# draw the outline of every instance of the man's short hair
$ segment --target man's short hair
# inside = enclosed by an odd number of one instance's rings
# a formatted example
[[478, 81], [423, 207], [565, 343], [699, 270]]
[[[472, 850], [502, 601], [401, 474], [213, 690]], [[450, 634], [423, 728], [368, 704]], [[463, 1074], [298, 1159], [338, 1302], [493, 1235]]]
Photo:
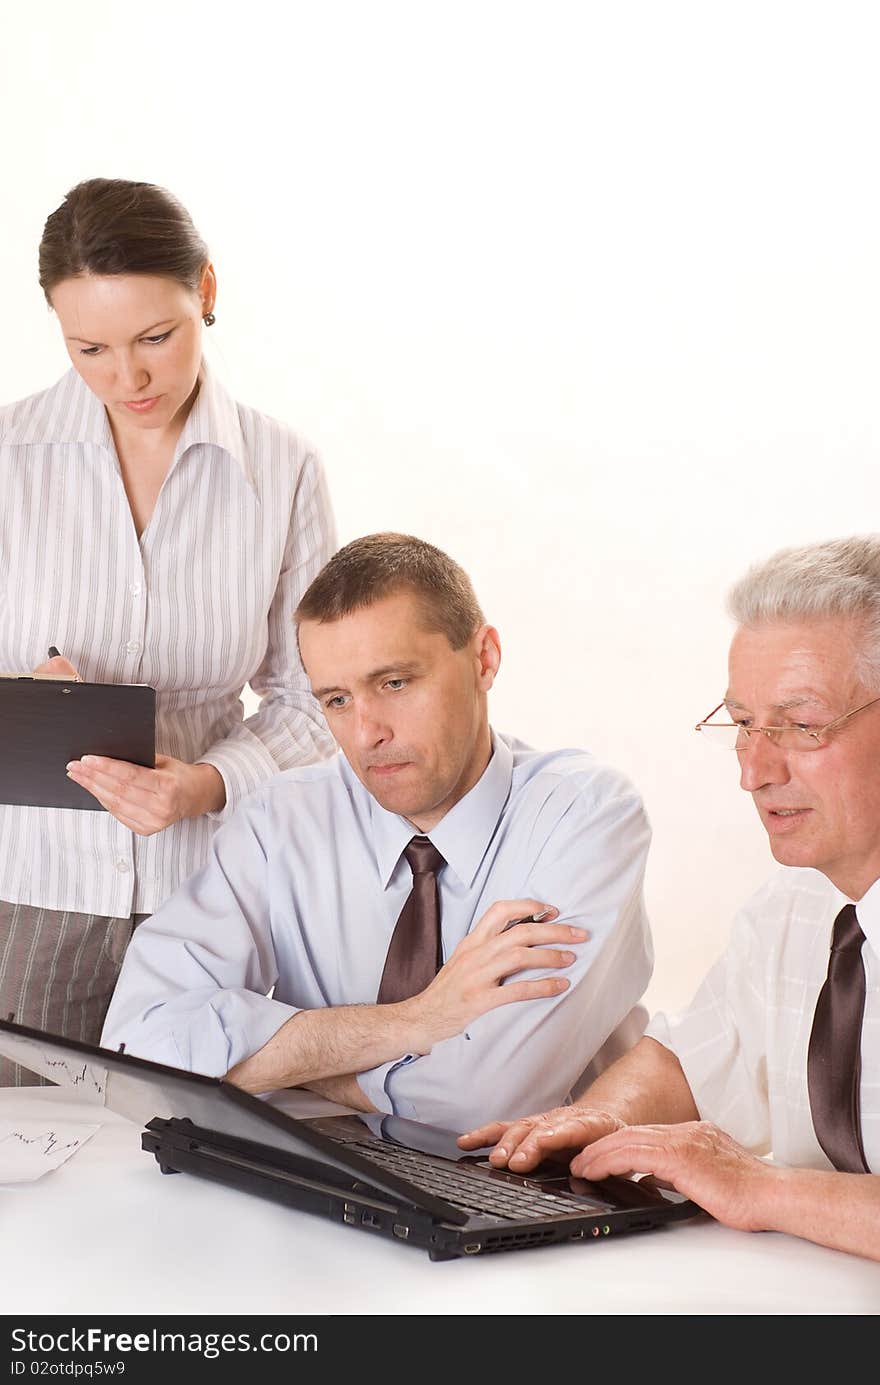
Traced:
[[444, 633], [453, 649], [461, 649], [485, 620], [468, 575], [454, 560], [433, 545], [410, 535], [386, 532], [358, 538], [339, 550], [316, 576], [301, 599], [295, 614], [297, 625], [306, 620], [324, 623], [337, 620], [398, 592], [410, 591], [418, 598], [426, 628]]
[[867, 686], [880, 686], [880, 534], [866, 534], [780, 550], [767, 559], [753, 565], [733, 587], [728, 595], [728, 610], [739, 625], [751, 627], [771, 623], [789, 623], [826, 619], [857, 620], [864, 630], [857, 671]]

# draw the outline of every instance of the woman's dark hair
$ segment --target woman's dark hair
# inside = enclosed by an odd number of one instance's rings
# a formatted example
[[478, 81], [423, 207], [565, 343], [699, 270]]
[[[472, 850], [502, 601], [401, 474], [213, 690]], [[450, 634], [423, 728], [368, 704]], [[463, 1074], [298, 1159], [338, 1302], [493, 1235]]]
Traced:
[[210, 254], [184, 206], [167, 190], [148, 183], [96, 178], [79, 183], [67, 193], [63, 203], [47, 218], [39, 248], [39, 282], [49, 303], [52, 289], [64, 280], [83, 274], [107, 275], [146, 274], [168, 277], [197, 290]]

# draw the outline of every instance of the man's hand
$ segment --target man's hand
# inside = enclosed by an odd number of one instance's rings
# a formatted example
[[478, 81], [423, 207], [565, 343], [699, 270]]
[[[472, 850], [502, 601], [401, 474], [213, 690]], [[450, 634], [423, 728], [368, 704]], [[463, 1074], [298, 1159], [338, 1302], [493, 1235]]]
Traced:
[[525, 969], [568, 967], [575, 959], [575, 953], [558, 947], [584, 942], [590, 935], [581, 928], [544, 921], [511, 924], [517, 919], [537, 914], [559, 915], [557, 908], [532, 899], [495, 902], [461, 942], [427, 988], [417, 996], [399, 1003], [415, 1033], [418, 1052], [427, 1053], [433, 1044], [461, 1033], [475, 1018], [501, 1005], [558, 995], [570, 986], [566, 978], [553, 976], [503, 983]]
[[459, 1137], [458, 1144], [464, 1149], [475, 1149], [491, 1144], [495, 1146], [488, 1156], [489, 1162], [498, 1167], [509, 1167], [516, 1172], [528, 1172], [548, 1157], [568, 1161], [576, 1153], [600, 1138], [623, 1127], [623, 1122], [609, 1113], [594, 1107], [568, 1105], [510, 1122], [492, 1122]]
[[708, 1122], [692, 1121], [678, 1124], [629, 1126], [611, 1114], [593, 1107], [570, 1105], [512, 1122], [494, 1122], [461, 1136], [457, 1142], [464, 1150], [495, 1144], [488, 1158], [497, 1167], [509, 1166], [515, 1172], [527, 1172], [546, 1158], [570, 1159], [571, 1174], [593, 1182], [614, 1175], [649, 1174], [677, 1189], [726, 1225], [739, 1229], [758, 1230], [766, 1224], [757, 1211], [768, 1196], [768, 1184], [778, 1177], [778, 1170], [746, 1151], [727, 1134]]
[[168, 756], [157, 755], [155, 770], [107, 757], [88, 755], [67, 765], [68, 776], [96, 797], [101, 804], [125, 826], [141, 836], [149, 836], [181, 819], [219, 810], [225, 804], [225, 789], [222, 778], [214, 767], [206, 764], [188, 764]]
[[766, 1229], [769, 1221], [761, 1212], [774, 1199], [775, 1187], [786, 1172], [748, 1153], [727, 1134], [709, 1122], [697, 1121], [671, 1125], [624, 1126], [591, 1144], [571, 1161], [571, 1173], [592, 1181], [633, 1172], [652, 1175], [688, 1197], [726, 1226], [750, 1231]]
[[330, 1090], [315, 1085], [327, 1078], [355, 1075], [410, 1053], [427, 1054], [439, 1041], [459, 1034], [478, 1016], [501, 1005], [556, 995], [568, 988], [568, 980], [554, 976], [505, 983], [507, 978], [529, 968], [557, 968], [571, 965], [576, 955], [548, 945], [581, 943], [590, 936], [584, 929], [550, 922], [509, 924], [528, 915], [547, 913], [557, 916], [557, 908], [529, 898], [495, 903], [459, 945], [431, 983], [420, 994], [399, 1002], [302, 1010], [287, 1020], [262, 1048], [229, 1070], [226, 1079], [252, 1092], [263, 1092], [279, 1086], [306, 1086], [325, 1092]]

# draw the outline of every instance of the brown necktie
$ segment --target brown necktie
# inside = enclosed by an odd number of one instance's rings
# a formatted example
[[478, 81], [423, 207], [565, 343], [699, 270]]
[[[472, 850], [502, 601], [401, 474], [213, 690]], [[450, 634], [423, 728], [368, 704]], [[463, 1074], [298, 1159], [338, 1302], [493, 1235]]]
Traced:
[[807, 1068], [809, 1099], [815, 1133], [822, 1148], [837, 1170], [849, 1172], [869, 1172], [862, 1144], [860, 1113], [861, 1032], [865, 1000], [865, 975], [861, 954], [864, 938], [853, 904], [846, 904], [835, 919], [827, 977], [817, 1002], [809, 1044]]
[[434, 977], [442, 964], [439, 896], [436, 873], [446, 860], [425, 836], [414, 836], [405, 849], [404, 854], [413, 872], [412, 888], [399, 916], [389, 947], [377, 998], [378, 1004], [404, 1000], [424, 990]]

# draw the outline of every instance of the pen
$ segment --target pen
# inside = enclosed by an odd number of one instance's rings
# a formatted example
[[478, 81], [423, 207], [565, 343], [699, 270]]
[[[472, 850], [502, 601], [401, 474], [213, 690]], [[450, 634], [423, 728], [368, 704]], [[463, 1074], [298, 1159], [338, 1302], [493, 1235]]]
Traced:
[[538, 913], [511, 920], [505, 927], [504, 931], [517, 925], [523, 923], [544, 921], [549, 915], [551, 911], [546, 909]]

